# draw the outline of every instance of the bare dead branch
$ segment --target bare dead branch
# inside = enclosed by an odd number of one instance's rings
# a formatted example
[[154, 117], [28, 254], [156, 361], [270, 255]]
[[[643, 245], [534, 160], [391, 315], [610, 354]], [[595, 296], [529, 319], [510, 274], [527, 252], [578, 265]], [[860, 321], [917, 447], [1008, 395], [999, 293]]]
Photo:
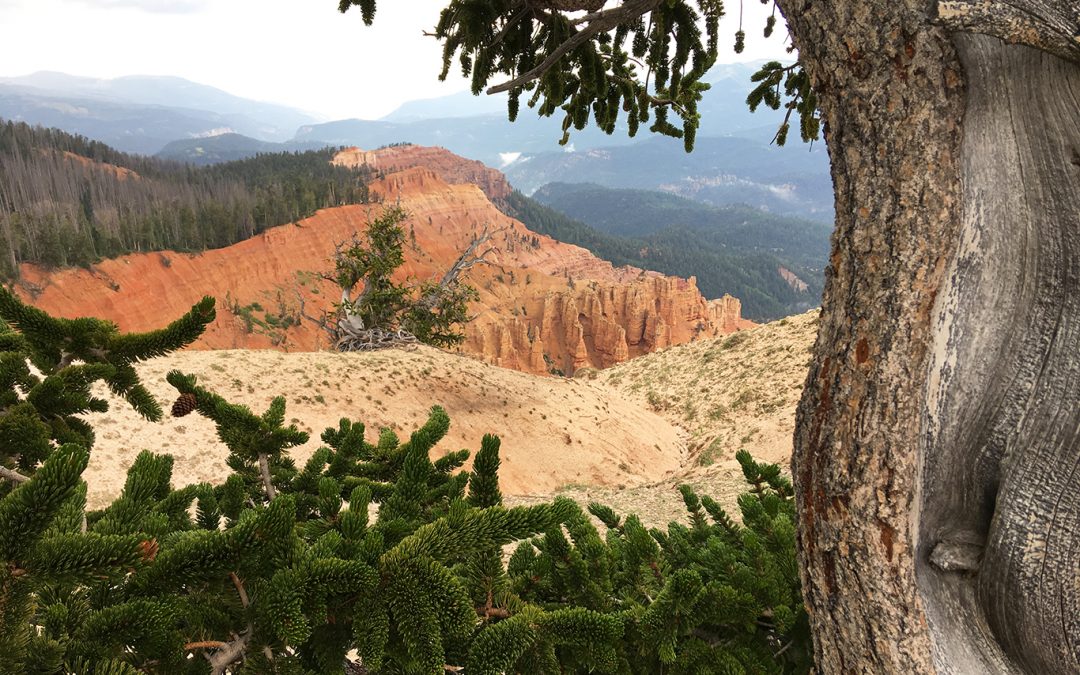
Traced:
[[260, 472], [265, 489], [267, 493], [268, 499], [272, 500], [277, 495], [272, 483], [270, 470], [267, 455], [264, 453], [259, 453], [259, 464]]
[[480, 234], [472, 239], [470, 243], [444, 275], [439, 285], [444, 288], [448, 287], [457, 281], [460, 274], [464, 271], [480, 264], [490, 264], [486, 257], [497, 250], [495, 246], [490, 246], [477, 255], [477, 249], [493, 239], [495, 235], [508, 228], [502, 228], [490, 232], [486, 226]]
[[242, 582], [234, 571], [229, 573], [230, 579], [236, 588], [242, 604], [245, 609], [248, 608], [250, 604], [248, 596]]
[[212, 675], [222, 675], [229, 666], [241, 658], [246, 649], [252, 633], [250, 624], [242, 636], [237, 636], [231, 641], [213, 653], [205, 655], [212, 667]]
[[0, 478], [4, 478], [16, 483], [22, 483], [28, 481], [29, 477], [11, 469], [1, 466], [0, 467]]

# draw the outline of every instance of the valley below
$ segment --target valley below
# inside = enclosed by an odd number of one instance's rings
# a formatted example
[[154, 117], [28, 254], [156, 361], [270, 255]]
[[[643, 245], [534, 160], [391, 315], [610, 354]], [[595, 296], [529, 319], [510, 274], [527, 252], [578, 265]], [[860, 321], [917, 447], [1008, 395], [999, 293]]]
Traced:
[[[739, 300], [729, 296], [707, 301], [692, 278], [673, 277], [632, 267], [617, 267], [582, 248], [539, 235], [499, 210], [494, 202], [511, 192], [502, 174], [438, 148], [403, 146], [370, 153], [339, 153], [338, 163], [371, 166], [382, 175], [368, 186], [376, 202], [401, 206], [408, 213], [406, 262], [398, 272], [397, 281], [438, 279], [473, 239], [486, 232], [492, 236], [487, 263], [470, 269], [464, 279], [479, 291], [461, 350], [493, 364], [530, 372], [571, 375], [581, 367], [602, 368], [661, 348], [701, 338], [727, 334], [754, 324], [742, 318]], [[127, 254], [83, 268], [54, 269], [23, 263], [16, 289], [28, 302], [64, 318], [89, 315], [110, 319], [127, 331], [150, 330], [181, 314], [204, 294], [216, 296], [221, 312], [194, 348], [209, 349], [262, 348], [309, 351], [329, 346], [320, 322], [341, 294], [334, 282], [324, 277], [335, 245], [349, 240], [383, 210], [379, 203], [330, 207], [294, 223], [272, 228], [232, 245], [195, 254], [166, 251]]]
[[[291, 455], [301, 464], [321, 445], [319, 434], [343, 418], [364, 422], [371, 442], [386, 428], [404, 438], [423, 423], [434, 404], [446, 408], [452, 430], [431, 457], [464, 448], [475, 451], [486, 432], [502, 437], [501, 487], [509, 504], [541, 503], [562, 494], [585, 504], [596, 500], [657, 526], [686, 516], [678, 486], [685, 482], [737, 514], [736, 496], [747, 489], [734, 455], [739, 449], [788, 469], [794, 415], [816, 326], [816, 310], [759, 326], [743, 317], [740, 299], [728, 295], [706, 300], [696, 280], [609, 262], [586, 249], [528, 227], [549, 224], [546, 208], [519, 196], [501, 172], [438, 148], [400, 144], [369, 152], [352, 147], [333, 154], [334, 169], [365, 177], [367, 202], [333, 206], [220, 247], [198, 252], [163, 250], [127, 253], [83, 267], [52, 267], [22, 262], [14, 289], [27, 301], [57, 317], [96, 316], [114, 321], [123, 331], [147, 331], [167, 324], [206, 294], [217, 298], [217, 318], [189, 349], [139, 364], [140, 376], [165, 407], [175, 394], [164, 378], [172, 368], [197, 376], [201, 384], [259, 413], [279, 394], [287, 398], [286, 418], [313, 437]], [[477, 290], [461, 345], [449, 352], [419, 345], [362, 353], [336, 353], [325, 330], [341, 291], [329, 274], [334, 248], [355, 238], [390, 204], [406, 211], [404, 261], [393, 279], [400, 284], [439, 279], [473, 240], [484, 239], [483, 263], [468, 269], [462, 278]], [[87, 416], [99, 433], [87, 476], [90, 507], [106, 505], [120, 493], [127, 470], [140, 450], [150, 448], [174, 455], [176, 486], [224, 480], [228, 452], [210, 421], [198, 415], [149, 424], [119, 401], [106, 413]], [[138, 182], [149, 179], [106, 163], [80, 160], [79, 170]], [[769, 264], [778, 284], [790, 284]], [[554, 235], [564, 222], [556, 213]]]

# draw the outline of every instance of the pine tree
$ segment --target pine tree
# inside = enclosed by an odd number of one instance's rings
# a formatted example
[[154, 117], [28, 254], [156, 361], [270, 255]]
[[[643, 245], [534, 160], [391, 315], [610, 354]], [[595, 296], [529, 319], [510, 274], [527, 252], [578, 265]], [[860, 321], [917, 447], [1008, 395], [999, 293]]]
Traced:
[[[634, 515], [623, 519], [598, 504], [589, 509], [609, 529], [603, 539], [581, 508], [564, 497], [539, 506], [506, 508], [498, 484], [500, 439], [486, 435], [469, 471], [461, 470], [471, 454], [465, 449], [430, 459], [451, 422], [438, 405], [405, 442], [388, 429], [369, 443], [362, 423], [346, 419], [321, 433], [322, 444], [301, 467], [288, 454], [308, 436], [286, 420], [285, 399], [276, 397], [262, 415], [227, 400], [178, 370], [166, 376], [178, 393], [174, 414], [198, 413], [212, 420], [229, 451], [229, 476], [219, 485], [172, 486], [173, 457], [143, 451], [135, 458], [120, 496], [103, 510], [87, 512], [82, 478], [94, 436], [77, 413], [106, 407], [89, 393], [89, 383], [101, 379], [150, 419], [160, 418], [160, 408], [139, 384], [132, 363], [189, 344], [214, 316], [209, 298], [161, 332], [126, 335], [95, 319], [56, 320], [2, 291], [0, 315], [10, 327], [0, 337], [6, 425], [0, 505], [0, 673], [343, 673], [352, 649], [369, 673], [443, 673], [448, 667], [470, 673], [806, 672], [806, 634], [794, 558], [791, 489], [778, 470], [739, 456], [752, 490], [740, 500], [744, 521], [738, 526], [713, 501], [683, 489], [691, 523], [648, 532]], [[507, 563], [502, 550], [520, 542]]]

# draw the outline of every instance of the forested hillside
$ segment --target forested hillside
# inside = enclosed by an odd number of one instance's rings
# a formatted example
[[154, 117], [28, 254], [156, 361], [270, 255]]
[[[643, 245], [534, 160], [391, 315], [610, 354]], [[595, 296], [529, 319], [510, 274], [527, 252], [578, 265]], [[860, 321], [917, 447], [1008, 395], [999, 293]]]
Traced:
[[[599, 257], [618, 265], [630, 265], [681, 277], [696, 276], [702, 293], [708, 298], [717, 298], [728, 292], [741, 300], [743, 316], [756, 321], [770, 320], [806, 310], [819, 304], [821, 291], [821, 271], [807, 269], [786, 259], [782, 259], [764, 248], [732, 247], [721, 231], [712, 232], [681, 225], [669, 226], [641, 236], [622, 236], [604, 232], [515, 191], [507, 200], [504, 208], [533, 231], [586, 248]], [[790, 270], [807, 285], [803, 290], [784, 279], [779, 271], [782, 266]]]
[[322, 143], [307, 143], [291, 141], [281, 142], [269, 142], [235, 133], [226, 133], [204, 138], [181, 139], [171, 142], [155, 154], [157, 158], [188, 163], [199, 166], [239, 160], [267, 153], [300, 152], [325, 148], [330, 144]]
[[558, 183], [544, 185], [531, 196], [536, 200], [608, 234], [637, 237], [661, 234], [667, 228], [687, 228], [693, 230], [702, 238], [730, 251], [772, 253], [789, 266], [800, 266], [820, 277], [829, 252], [830, 224], [786, 216], [741, 204], [718, 206], [661, 191], [637, 189], [616, 189], [589, 183]]
[[15, 276], [20, 262], [31, 262], [55, 266], [82, 265], [128, 252], [167, 249], [195, 251], [221, 247], [246, 239], [272, 226], [294, 221], [325, 207], [364, 202], [367, 198], [367, 173], [330, 164], [334, 150], [273, 154], [202, 168], [119, 152], [104, 144], [57, 130], [0, 120], [0, 276]]

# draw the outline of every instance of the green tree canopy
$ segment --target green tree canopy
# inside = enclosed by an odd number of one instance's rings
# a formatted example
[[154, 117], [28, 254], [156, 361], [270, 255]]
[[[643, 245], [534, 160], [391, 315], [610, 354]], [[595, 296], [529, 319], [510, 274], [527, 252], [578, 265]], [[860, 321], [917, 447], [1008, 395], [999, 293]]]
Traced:
[[[443, 42], [442, 80], [457, 66], [470, 81], [473, 94], [508, 92], [508, 118], [517, 118], [522, 98], [542, 116], [563, 115], [563, 143], [568, 142], [571, 128], [581, 130], [591, 121], [610, 135], [623, 114], [631, 137], [646, 123], [650, 131], [681, 138], [687, 151], [692, 150], [700, 118], [697, 107], [703, 93], [711, 86], [703, 78], [718, 59], [719, 19], [725, 14], [722, 0], [629, 0], [607, 8], [603, 0], [448, 0], [431, 35]], [[752, 109], [761, 104], [788, 110], [788, 116], [776, 134], [777, 143], [785, 142], [792, 113], [799, 115], [801, 136], [807, 141], [818, 136], [816, 100], [801, 66], [769, 62], [754, 77], [758, 84], [747, 100]], [[340, 0], [339, 9], [344, 12], [357, 5], [366, 24], [372, 24], [376, 11], [375, 0]], [[740, 24], [733, 47], [736, 52], [743, 51], [746, 35]], [[767, 20], [763, 35], [770, 36], [776, 24], [775, 14]]]

